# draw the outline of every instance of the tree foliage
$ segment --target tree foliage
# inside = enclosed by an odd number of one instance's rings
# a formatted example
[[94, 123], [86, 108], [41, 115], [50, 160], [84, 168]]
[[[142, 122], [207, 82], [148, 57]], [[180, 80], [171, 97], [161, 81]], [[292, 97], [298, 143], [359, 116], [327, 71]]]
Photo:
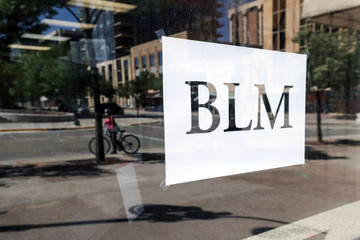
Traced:
[[5, 108], [10, 107], [11, 103], [11, 99], [9, 95], [9, 90], [12, 85], [12, 80], [14, 76], [12, 72], [10, 76], [9, 73], [14, 66], [10, 66], [11, 54], [11, 48], [8, 48], [10, 44], [21, 42], [20, 36], [25, 33], [40, 33], [49, 27], [40, 23], [40, 17], [51, 17], [57, 13], [54, 7], [59, 6], [59, 1], [53, 0], [39, 0], [35, 1], [19, 0], [0, 0], [0, 94], [1, 92], [0, 101], [0, 107]]
[[308, 70], [307, 88], [309, 89], [315, 86], [319, 89], [323, 89], [331, 87], [333, 91], [342, 90], [345, 95], [346, 82], [350, 84], [350, 86], [354, 86], [358, 83], [359, 73], [359, 42], [357, 34], [350, 30], [343, 30], [332, 33], [321, 31], [313, 31], [308, 28], [306, 28], [299, 32], [297, 37], [295, 38], [295, 42], [303, 42], [306, 44], [306, 48], [310, 53], [307, 70]]
[[10, 93], [18, 101], [23, 102], [28, 101], [35, 102], [39, 100], [41, 96], [45, 96], [51, 99], [61, 100], [69, 103], [74, 101], [76, 99], [83, 98], [87, 93], [89, 86], [89, 81], [90, 75], [84, 66], [76, 64], [66, 60], [66, 56], [62, 56], [67, 53], [67, 47], [62, 45], [57, 45], [52, 48], [51, 51], [36, 53], [33, 52], [20, 56], [17, 62], [17, 75], [13, 82]]
[[[147, 70], [145, 71], [141, 71], [139, 75], [133, 80], [122, 86], [118, 88], [118, 94], [120, 93], [121, 95], [125, 97], [129, 95], [134, 96], [137, 100], [137, 105], [140, 104], [138, 105], [146, 106], [146, 98], [148, 94], [149, 90], [160, 91], [161, 93], [162, 89], [162, 80], [161, 78], [157, 78], [154, 74], [149, 72]], [[128, 93], [125, 92], [127, 91]]]
[[131, 83], [127, 81], [127, 82], [124, 83], [126, 84], [119, 84], [117, 90], [117, 95], [121, 97], [128, 98], [130, 97], [132, 93], [130, 91], [131, 85], [130, 87]]
[[308, 92], [315, 92], [317, 107], [317, 120], [318, 140], [322, 143], [321, 118], [322, 106], [321, 97], [325, 90], [326, 89], [331, 89], [331, 95], [336, 96], [341, 99], [345, 99], [345, 103], [344, 110], [347, 115], [350, 112], [349, 107], [349, 102], [351, 95], [351, 89], [358, 84], [358, 80], [360, 76], [359, 71], [360, 64], [359, 55], [360, 52], [359, 37], [356, 32], [349, 29], [343, 29], [332, 33], [323, 31], [313, 31], [309, 28], [303, 28], [293, 41], [306, 44], [306, 48], [310, 53], [307, 68], [307, 88]]

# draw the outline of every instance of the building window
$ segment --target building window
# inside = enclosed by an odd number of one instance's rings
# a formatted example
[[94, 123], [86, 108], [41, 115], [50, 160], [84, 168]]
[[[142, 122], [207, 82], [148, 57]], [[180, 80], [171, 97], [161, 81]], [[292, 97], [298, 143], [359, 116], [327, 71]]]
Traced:
[[162, 51], [158, 52], [158, 58], [159, 66], [162, 66], [162, 52], [160, 52]]
[[146, 56], [142, 56], [142, 68], [143, 70], [146, 69]]
[[128, 63], [128, 60], [124, 60], [124, 67], [125, 81], [126, 83], [129, 79], [129, 72], [128, 65], [129, 67]]
[[155, 66], [154, 59], [154, 54], [150, 54], [150, 67], [154, 67]]
[[139, 58], [135, 57], [137, 58], [134, 58], [135, 71], [136, 70], [140, 69], [139, 68]]
[[236, 12], [235, 14], [231, 16], [231, 20], [232, 22], [231, 27], [232, 34], [231, 32], [232, 37], [231, 41], [237, 45], [243, 44], [245, 42], [244, 37], [244, 22], [243, 20], [244, 16], [242, 12]]
[[112, 69], [112, 65], [111, 63], [108, 67], [108, 72], [109, 70], [108, 77], [109, 75], [109, 80], [111, 83], [113, 78]]
[[247, 28], [246, 35], [246, 44], [252, 46], [258, 46], [259, 44], [259, 33], [258, 28], [259, 30], [259, 20], [258, 18], [259, 12], [257, 7], [254, 7], [249, 10], [246, 15]]
[[285, 33], [286, 23], [286, 0], [274, 0], [273, 3], [273, 49], [276, 50], [285, 51], [286, 41]]
[[122, 81], [122, 71], [121, 60], [118, 60], [117, 63], [117, 79], [118, 83], [121, 83]]

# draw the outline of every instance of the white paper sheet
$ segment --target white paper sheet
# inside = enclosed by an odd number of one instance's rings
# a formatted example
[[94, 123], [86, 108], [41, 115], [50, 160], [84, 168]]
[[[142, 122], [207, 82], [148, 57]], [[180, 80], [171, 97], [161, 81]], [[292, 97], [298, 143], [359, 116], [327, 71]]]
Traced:
[[[305, 55], [217, 44], [166, 37], [163, 37], [163, 82], [164, 104], [166, 185], [274, 168], [282, 167], [304, 163], [306, 59]], [[269, 120], [268, 112], [265, 107], [266, 103], [271, 108], [271, 112], [276, 119]], [[212, 90], [210, 86], [216, 88], [216, 93]], [[234, 109], [234, 114], [229, 113]]]

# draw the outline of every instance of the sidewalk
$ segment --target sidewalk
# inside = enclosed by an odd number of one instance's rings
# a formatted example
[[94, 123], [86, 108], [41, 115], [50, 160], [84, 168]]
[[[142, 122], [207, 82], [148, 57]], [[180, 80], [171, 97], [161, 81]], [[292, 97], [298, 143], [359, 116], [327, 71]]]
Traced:
[[[80, 125], [78, 126], [75, 125], [74, 121], [54, 122], [4, 122], [0, 123], [0, 133], [8, 132], [39, 131], [64, 130], [69, 130], [90, 129], [95, 128], [95, 118], [79, 118]], [[124, 115], [120, 116], [114, 116], [118, 124], [119, 125], [124, 127], [129, 126], [141, 125], [157, 123], [163, 118], [163, 112], [154, 112], [144, 111], [142, 108], [139, 112], [139, 118], [137, 118], [137, 114], [136, 109], [126, 109]], [[105, 119], [102, 120], [105, 121]]]

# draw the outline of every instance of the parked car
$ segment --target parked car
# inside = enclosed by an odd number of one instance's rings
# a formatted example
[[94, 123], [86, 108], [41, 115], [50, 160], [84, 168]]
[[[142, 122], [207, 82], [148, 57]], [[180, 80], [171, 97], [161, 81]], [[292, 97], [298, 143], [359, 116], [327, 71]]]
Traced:
[[88, 107], [86, 106], [77, 106], [77, 114], [81, 116], [88, 116], [90, 115], [90, 111]]
[[123, 115], [124, 113], [124, 112], [123, 108], [122, 108], [116, 104], [114, 103], [105, 103], [100, 105], [100, 113], [104, 114], [105, 109], [109, 109], [112, 114], [115, 115]]

